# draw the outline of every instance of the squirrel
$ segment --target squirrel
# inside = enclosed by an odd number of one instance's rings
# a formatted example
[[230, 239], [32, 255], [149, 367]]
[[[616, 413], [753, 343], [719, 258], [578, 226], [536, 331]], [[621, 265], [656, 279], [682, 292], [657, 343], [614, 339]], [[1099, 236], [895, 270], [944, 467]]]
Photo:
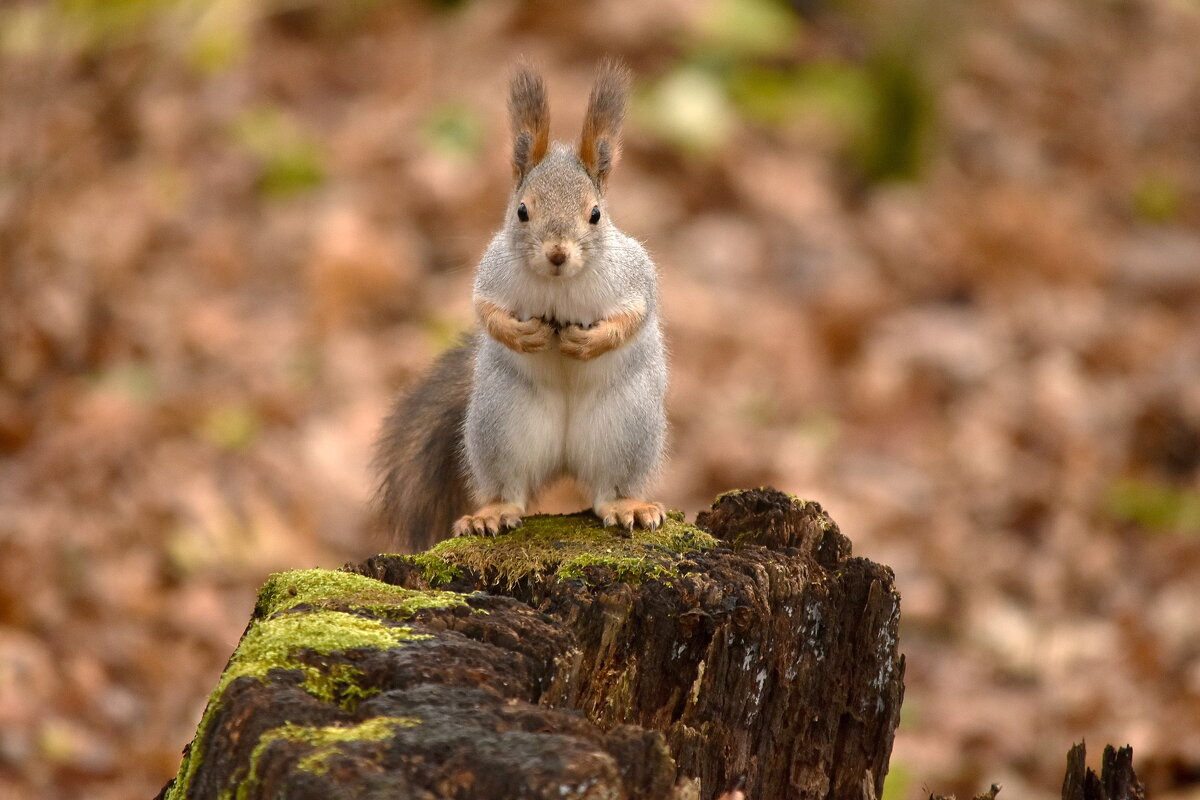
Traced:
[[620, 134], [630, 82], [628, 69], [609, 59], [597, 71], [578, 145], [549, 141], [549, 113], [544, 80], [527, 66], [519, 66], [509, 86], [514, 185], [502, 228], [495, 234], [478, 264], [473, 289], [474, 312], [481, 327], [437, 360], [426, 377], [397, 401], [381, 427], [374, 463], [380, 477], [375, 501], [385, 526], [404, 550], [421, 551], [449, 535], [495, 535], [520, 526], [527, 504], [550, 482], [569, 475], [591, 496], [592, 510], [605, 526], [657, 528], [666, 517], [663, 504], [640, 499], [662, 460], [666, 431], [664, 404], [668, 367], [658, 312], [656, 267], [642, 245], [616, 228], [609, 215], [605, 189], [620, 152]]

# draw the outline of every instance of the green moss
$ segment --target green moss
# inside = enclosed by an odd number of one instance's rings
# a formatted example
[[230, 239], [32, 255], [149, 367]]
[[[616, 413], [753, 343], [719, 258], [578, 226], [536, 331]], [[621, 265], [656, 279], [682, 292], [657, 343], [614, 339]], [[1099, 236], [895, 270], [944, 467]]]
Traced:
[[583, 553], [559, 565], [556, 574], [560, 581], [574, 579], [588, 581], [586, 570], [590, 567], [599, 567], [613, 570], [617, 581], [634, 584], [639, 584], [648, 579], [654, 579], [669, 583], [678, 575], [677, 571], [659, 562], [643, 556], [638, 557], [620, 556], [605, 556], [592, 553]]
[[303, 687], [310, 694], [330, 703], [337, 703], [347, 710], [353, 710], [361, 700], [376, 693], [376, 689], [365, 688], [361, 686], [362, 671], [349, 664], [338, 663], [319, 666], [297, 662], [286, 665], [292, 669], [299, 669], [304, 675]]
[[236, 789], [236, 795], [228, 791], [222, 793], [222, 798], [235, 797], [239, 800], [254, 796], [252, 791], [258, 788], [258, 768], [262, 755], [276, 741], [301, 742], [312, 746], [312, 752], [300, 759], [297, 764], [297, 769], [319, 775], [327, 774], [329, 766], [329, 760], [340, 752], [339, 745], [349, 742], [383, 742], [392, 738], [397, 728], [414, 726], [420, 723], [419, 719], [404, 717], [375, 717], [356, 725], [311, 727], [289, 723], [266, 732], [261, 736], [250, 757], [250, 772]]
[[[245, 676], [265, 681], [272, 670], [298, 670], [303, 674], [302, 687], [315, 697], [350, 708], [375, 691], [360, 686], [361, 672], [349, 664], [335, 663], [319, 666], [303, 662], [298, 656], [303, 652], [325, 655], [363, 648], [386, 649], [431, 636], [416, 633], [408, 626], [389, 624], [386, 620], [406, 619], [422, 608], [466, 605], [463, 596], [448, 592], [405, 590], [353, 573], [315, 569], [273, 574], [260, 591], [253, 621], [235, 651], [209, 700], [194, 741], [167, 799], [184, 797], [203, 756], [202, 747], [209, 725], [219, 711], [221, 698], [232, 681]], [[308, 607], [305, 611], [289, 613], [298, 606]], [[353, 612], [369, 612], [383, 620]]]
[[462, 569], [431, 553], [424, 553], [408, 557], [412, 562], [422, 570], [423, 577], [430, 586], [436, 587], [445, 585], [462, 575]]
[[585, 566], [602, 565], [616, 569], [618, 580], [640, 581], [674, 575], [682, 554], [716, 547], [717, 541], [712, 536], [670, 514], [662, 527], [654, 531], [638, 529], [627, 535], [618, 534], [611, 528], [604, 528], [590, 512], [571, 515], [537, 515], [526, 517], [520, 528], [497, 537], [461, 537], [443, 541], [418, 558], [432, 558], [452, 568], [462, 568], [493, 576], [511, 586], [535, 573], [563, 580], [582, 577]]
[[458, 606], [467, 606], [464, 597], [452, 592], [408, 590], [350, 572], [312, 569], [291, 571], [272, 575], [260, 591], [255, 611], [256, 618], [268, 617], [280, 611], [302, 605], [338, 610], [358, 610], [393, 619], [406, 619], [422, 608]]
[[264, 680], [273, 669], [300, 670], [304, 675], [303, 688], [314, 696], [329, 701], [339, 700], [351, 704], [369, 694], [354, 683], [361, 674], [356, 668], [341, 664], [318, 667], [302, 662], [297, 656], [302, 650], [322, 655], [363, 648], [386, 649], [411, 641], [432, 638], [427, 634], [416, 634], [408, 626], [390, 626], [379, 620], [339, 611], [321, 609], [299, 613], [283, 613], [255, 623], [249, 628], [235, 651], [210, 700], [214, 711], [221, 696], [230, 683], [243, 676]]
[[745, 493], [751, 490], [739, 489], [734, 489], [718, 494], [712, 503], [712, 507], [715, 507], [727, 498], [735, 497]]

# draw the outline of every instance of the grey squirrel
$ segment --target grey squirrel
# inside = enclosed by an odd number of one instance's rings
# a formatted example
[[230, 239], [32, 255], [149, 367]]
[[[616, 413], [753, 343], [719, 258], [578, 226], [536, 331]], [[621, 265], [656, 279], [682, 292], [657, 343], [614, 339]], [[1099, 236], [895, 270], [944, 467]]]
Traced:
[[609, 216], [605, 188], [620, 151], [620, 133], [629, 85], [628, 70], [609, 60], [597, 72], [578, 146], [549, 141], [549, 111], [543, 79], [527, 67], [520, 67], [511, 81], [508, 102], [513, 134], [512, 161], [515, 182], [502, 229], [494, 235], [477, 268], [472, 298], [481, 328], [442, 356], [413, 391], [400, 398], [384, 422], [376, 448], [377, 504], [384, 523], [403, 550], [422, 550], [448, 535], [495, 534], [517, 527], [536, 492], [561, 476], [571, 476], [592, 497], [592, 509], [605, 526], [657, 528], [666, 516], [663, 504], [640, 499], [659, 466], [664, 448], [667, 362], [659, 320], [655, 266], [640, 243], [616, 229]]

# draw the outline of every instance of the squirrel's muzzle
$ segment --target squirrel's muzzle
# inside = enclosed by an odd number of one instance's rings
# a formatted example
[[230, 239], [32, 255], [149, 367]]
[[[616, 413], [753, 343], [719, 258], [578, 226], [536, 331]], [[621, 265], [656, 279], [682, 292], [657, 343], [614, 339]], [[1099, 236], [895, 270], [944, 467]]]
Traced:
[[556, 267], [561, 267], [568, 257], [568, 253], [565, 247], [559, 243], [545, 248], [544, 252], [547, 259], [550, 263]]

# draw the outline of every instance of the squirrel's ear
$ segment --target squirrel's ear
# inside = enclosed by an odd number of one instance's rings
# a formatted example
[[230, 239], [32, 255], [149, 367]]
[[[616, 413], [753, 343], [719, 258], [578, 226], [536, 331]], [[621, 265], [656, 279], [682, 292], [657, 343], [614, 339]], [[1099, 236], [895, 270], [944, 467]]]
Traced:
[[526, 65], [522, 64], [512, 79], [508, 103], [513, 135], [513, 170], [518, 182], [543, 159], [547, 151], [549, 136], [549, 111], [543, 79]]
[[629, 70], [614, 59], [607, 59], [600, 67], [590, 97], [579, 146], [579, 156], [585, 167], [600, 188], [604, 188], [607, 178], [618, 158], [620, 150], [620, 128], [624, 116], [630, 81]]

